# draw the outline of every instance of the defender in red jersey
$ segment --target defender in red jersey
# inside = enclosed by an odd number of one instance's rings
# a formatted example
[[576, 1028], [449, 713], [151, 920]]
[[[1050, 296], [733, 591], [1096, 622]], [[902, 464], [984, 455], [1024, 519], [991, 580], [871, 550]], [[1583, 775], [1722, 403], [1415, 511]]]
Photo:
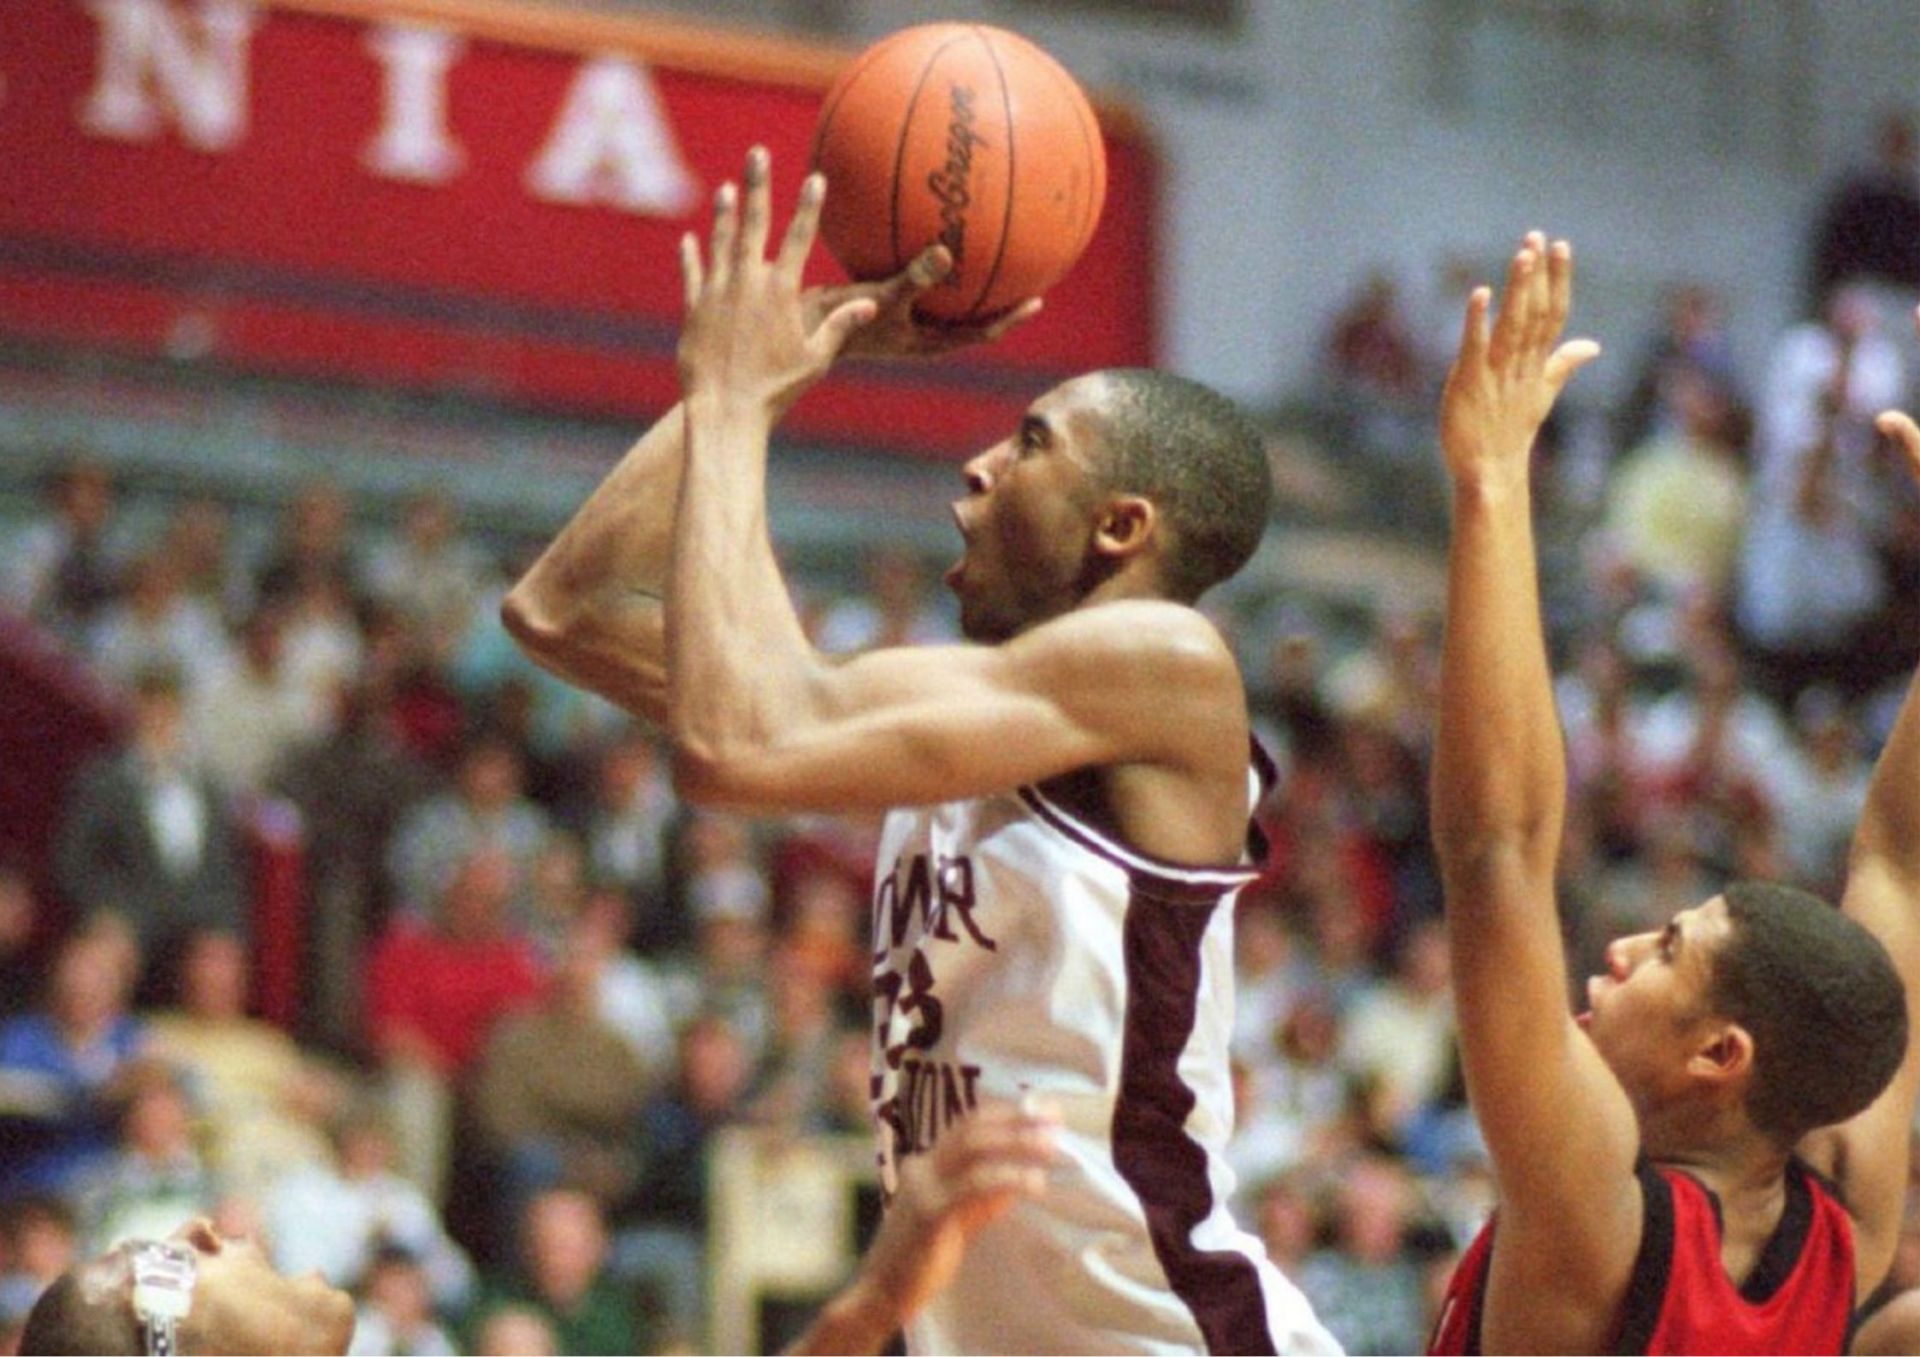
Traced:
[[[1567, 974], [1553, 902], [1567, 775], [1539, 613], [1528, 479], [1533, 439], [1566, 381], [1599, 350], [1591, 341], [1560, 342], [1571, 300], [1572, 251], [1532, 233], [1513, 259], [1498, 317], [1488, 329], [1489, 290], [1475, 291], [1442, 405], [1442, 441], [1455, 499], [1434, 781], [1434, 834], [1444, 880], [1464, 1073], [1492, 1158], [1499, 1209], [1460, 1266], [1433, 1340], [1433, 1352], [1840, 1353], [1856, 1306], [1886, 1275], [1898, 1236], [1920, 1059], [1908, 1043], [1908, 1011], [1920, 996], [1920, 687], [1910, 694], [1878, 766], [1854, 841], [1841, 911], [1789, 887], [1738, 882], [1654, 932], [1615, 940], [1578, 1019], [1566, 1013]], [[1879, 421], [1920, 471], [1920, 428], [1891, 411]]]

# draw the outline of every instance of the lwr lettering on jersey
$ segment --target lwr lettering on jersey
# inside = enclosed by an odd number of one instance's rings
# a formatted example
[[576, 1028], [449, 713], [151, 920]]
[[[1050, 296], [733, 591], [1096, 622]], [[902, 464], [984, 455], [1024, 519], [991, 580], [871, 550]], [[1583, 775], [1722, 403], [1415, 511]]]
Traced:
[[[874, 1078], [875, 1113], [894, 1157], [930, 1151], [944, 1130], [977, 1107], [981, 1066], [930, 1058], [948, 1028], [930, 950], [998, 951], [997, 944], [974, 917], [977, 904], [974, 865], [968, 856], [919, 852], [901, 854], [876, 884], [873, 909], [875, 1021], [880, 1067]], [[889, 1156], [883, 1152], [883, 1187], [891, 1191]]]
[[982, 931], [973, 917], [976, 902], [973, 866], [969, 857], [917, 853], [896, 858], [892, 871], [877, 882], [874, 903], [874, 964], [883, 964], [890, 950], [902, 946], [916, 911], [922, 924], [922, 937], [951, 942], [961, 941], [955, 923], [975, 945], [996, 952], [996, 942]]

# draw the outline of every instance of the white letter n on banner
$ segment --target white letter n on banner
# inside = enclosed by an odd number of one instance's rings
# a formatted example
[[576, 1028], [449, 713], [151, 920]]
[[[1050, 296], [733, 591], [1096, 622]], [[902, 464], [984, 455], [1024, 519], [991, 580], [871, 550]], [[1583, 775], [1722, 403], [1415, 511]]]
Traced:
[[527, 173], [526, 184], [538, 197], [557, 202], [582, 205], [602, 203], [644, 215], [678, 216], [690, 209], [699, 193], [692, 176], [682, 160], [655, 89], [644, 69], [620, 57], [604, 56], [585, 63], [575, 79], [549, 138]]
[[165, 0], [84, 0], [101, 27], [95, 83], [81, 111], [81, 126], [96, 134], [128, 141], [152, 140], [163, 129], [163, 105], [172, 111], [184, 141], [197, 149], [214, 152], [231, 148], [246, 133], [247, 121], [249, 39], [259, 19], [252, 6], [235, 0], [199, 0], [196, 17], [180, 13]]

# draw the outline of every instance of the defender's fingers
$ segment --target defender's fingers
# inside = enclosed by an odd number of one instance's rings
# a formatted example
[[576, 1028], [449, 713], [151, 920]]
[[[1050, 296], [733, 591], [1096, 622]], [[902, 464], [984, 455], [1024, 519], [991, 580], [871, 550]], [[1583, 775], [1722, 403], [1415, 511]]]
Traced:
[[1523, 340], [1527, 307], [1528, 286], [1536, 259], [1530, 249], [1523, 247], [1513, 255], [1499, 310], [1493, 321], [1488, 350], [1488, 360], [1495, 365], [1503, 365], [1510, 360]]
[[1898, 443], [1906, 454], [1911, 469], [1916, 476], [1920, 476], [1920, 427], [1913, 418], [1901, 411], [1889, 410], [1878, 416], [1875, 422], [1877, 429], [1884, 435]]
[[1521, 317], [1520, 350], [1527, 361], [1533, 364], [1543, 364], [1557, 336], [1548, 330], [1551, 291], [1547, 239], [1543, 232], [1535, 230], [1527, 233], [1523, 245], [1533, 256], [1533, 263], [1527, 277]]
[[1471, 291], [1466, 305], [1457, 361], [1464, 363], [1477, 363], [1483, 361], [1489, 344], [1487, 313], [1491, 303], [1491, 289], [1485, 286], [1478, 286]]
[[816, 172], [808, 175], [802, 184], [795, 210], [784, 236], [776, 267], [783, 278], [797, 288], [817, 236], [820, 216], [826, 186], [824, 177]]
[[1548, 255], [1549, 303], [1549, 321], [1552, 336], [1556, 338], [1563, 331], [1569, 317], [1572, 303], [1573, 253], [1570, 243], [1563, 239], [1552, 242]]
[[878, 312], [878, 305], [870, 298], [861, 298], [844, 303], [827, 316], [809, 339], [810, 344], [818, 355], [829, 360], [838, 354], [855, 331], [872, 320]]
[[1602, 347], [1596, 342], [1585, 338], [1566, 342], [1555, 350], [1545, 364], [1544, 375], [1555, 391], [1561, 389], [1577, 370], [1600, 355]]
[[697, 237], [691, 231], [682, 234], [679, 246], [679, 254], [685, 294], [685, 306], [690, 310], [698, 303], [703, 287], [703, 269]]
[[724, 287], [734, 274], [735, 244], [739, 228], [738, 211], [738, 190], [732, 182], [727, 182], [715, 193], [714, 218], [708, 252], [710, 284], [716, 287]]
[[764, 147], [756, 146], [748, 152], [744, 174], [744, 191], [745, 211], [737, 248], [739, 261], [757, 263], [765, 260], [771, 211], [770, 156]]

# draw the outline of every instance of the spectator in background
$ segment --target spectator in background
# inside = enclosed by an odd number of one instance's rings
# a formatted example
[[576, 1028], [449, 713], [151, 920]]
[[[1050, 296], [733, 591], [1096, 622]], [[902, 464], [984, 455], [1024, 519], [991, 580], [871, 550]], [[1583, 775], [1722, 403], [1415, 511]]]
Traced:
[[535, 1194], [558, 1185], [582, 1190], [605, 1209], [625, 1200], [637, 1183], [631, 1125], [648, 1092], [649, 1074], [629, 1043], [599, 1017], [600, 983], [605, 957], [596, 940], [584, 927], [565, 950], [541, 1005], [502, 1018], [490, 1037], [476, 1073], [472, 1111], [505, 1213], [503, 1237]]
[[418, 915], [442, 894], [454, 869], [483, 849], [504, 856], [514, 868], [516, 899], [522, 900], [526, 883], [549, 832], [548, 816], [522, 794], [522, 760], [516, 747], [498, 735], [484, 731], [469, 740], [461, 752], [452, 789], [421, 802], [405, 815], [389, 846], [388, 863], [398, 906]]
[[354, 599], [359, 587], [359, 573], [349, 540], [349, 502], [339, 486], [330, 480], [316, 479], [304, 483], [284, 508], [278, 535], [256, 575], [256, 592], [261, 601], [287, 603], [323, 584], [346, 600]]
[[186, 501], [171, 515], [159, 550], [176, 564], [184, 596], [201, 612], [225, 625], [247, 616], [254, 608], [253, 585], [230, 547], [229, 516], [225, 504], [205, 496]]
[[[59, 1196], [30, 1196], [9, 1204], [0, 1214], [0, 1256], [5, 1270], [0, 1273], [0, 1336], [23, 1325], [31, 1307], [48, 1286], [77, 1261], [80, 1255], [77, 1224], [71, 1206]], [[0, 1350], [11, 1350], [0, 1343]]]
[[597, 882], [614, 884], [631, 900], [634, 943], [643, 952], [664, 951], [687, 942], [687, 929], [676, 911], [669, 910], [666, 889], [668, 839], [679, 808], [652, 737], [638, 726], [628, 726], [603, 752], [593, 773], [592, 800], [579, 820], [591, 874]]
[[618, 1271], [654, 1295], [664, 1322], [661, 1342], [690, 1342], [697, 1336], [703, 1311], [705, 1230], [707, 1221], [706, 1158], [714, 1133], [741, 1116], [754, 1069], [746, 1045], [724, 1019], [710, 1015], [694, 1019], [681, 1034], [676, 1079], [643, 1107], [636, 1130], [641, 1176], [632, 1198], [616, 1213]]
[[1393, 975], [1363, 992], [1350, 1007], [1343, 1028], [1338, 1062], [1370, 1095], [1369, 1115], [1376, 1139], [1398, 1146], [1414, 1118], [1443, 1094], [1452, 1067], [1456, 1038], [1445, 924], [1432, 919], [1415, 927], [1401, 940]]
[[350, 1357], [452, 1357], [460, 1351], [452, 1336], [436, 1321], [432, 1293], [425, 1270], [413, 1253], [388, 1243], [375, 1256], [360, 1288], [363, 1298], [359, 1306]]
[[361, 1288], [383, 1248], [402, 1249], [423, 1268], [436, 1310], [455, 1314], [467, 1306], [474, 1283], [472, 1264], [446, 1231], [440, 1213], [417, 1185], [395, 1172], [395, 1139], [386, 1117], [366, 1104], [352, 1109], [333, 1126], [334, 1158], [299, 1169], [274, 1184], [263, 1201], [266, 1230], [276, 1268], [290, 1276], [317, 1270], [336, 1287]]
[[51, 476], [49, 487], [49, 511], [8, 544], [0, 584], [0, 600], [44, 624], [71, 643], [82, 643], [118, 590], [118, 568], [109, 553], [108, 532], [115, 504], [112, 479], [102, 463], [76, 455]]
[[846, 654], [875, 648], [915, 644], [935, 644], [957, 640], [957, 622], [929, 593], [921, 564], [910, 552], [894, 547], [880, 547], [869, 551], [863, 564], [864, 592], [841, 598], [826, 609], [817, 627], [816, 644], [825, 652]]
[[431, 793], [433, 775], [400, 738], [389, 686], [361, 683], [342, 694], [337, 728], [287, 752], [269, 781], [273, 791], [292, 800], [300, 812], [308, 846], [309, 924], [305, 1033], [338, 1051], [352, 1050], [360, 1040], [363, 1015], [361, 973], [368, 941], [385, 914], [386, 894], [382, 872], [394, 828], [408, 809]]
[[648, 1072], [669, 1070], [675, 1058], [678, 1020], [693, 1011], [700, 1001], [696, 980], [684, 971], [668, 975], [624, 945], [630, 911], [626, 897], [614, 887], [597, 887], [589, 893], [569, 940], [573, 947], [592, 951], [599, 957], [596, 1008], [600, 1020], [624, 1040]]
[[191, 931], [208, 928], [243, 933], [247, 919], [238, 830], [220, 794], [191, 755], [184, 727], [182, 678], [176, 669], [142, 669], [134, 684], [134, 728], [124, 749], [95, 759], [76, 779], [56, 842], [56, 865], [61, 893], [90, 910], [111, 909], [134, 927], [149, 962], [149, 983], [165, 980], [179, 942]]
[[76, 1184], [86, 1252], [94, 1255], [130, 1238], [163, 1238], [190, 1221], [213, 1211], [221, 1195], [216, 1180], [194, 1148], [191, 1106], [174, 1073], [159, 1061], [141, 1060], [127, 1069], [119, 1099], [118, 1142], [115, 1151], [81, 1174]]
[[475, 1357], [556, 1357], [560, 1350], [553, 1326], [539, 1310], [523, 1304], [502, 1304], [488, 1310], [475, 1329], [471, 1350]]
[[88, 651], [93, 664], [109, 682], [131, 686], [142, 671], [159, 667], [170, 668], [180, 674], [186, 687], [197, 690], [231, 660], [224, 622], [213, 609], [185, 592], [180, 563], [158, 548], [143, 555], [131, 566], [126, 593], [102, 611], [89, 637]]
[[1830, 688], [1818, 686], [1803, 690], [1793, 707], [1793, 740], [1756, 770], [1777, 827], [1788, 876], [1798, 885], [1827, 899], [1837, 898], [1844, 883], [1848, 847], [1865, 800], [1872, 769], [1862, 754], [1858, 725], [1844, 700]]
[[1920, 293], [1920, 176], [1916, 175], [1914, 121], [1906, 110], [1885, 113], [1879, 125], [1874, 164], [1850, 175], [1838, 186], [1824, 208], [1815, 232], [1810, 281], [1815, 302], [1823, 302], [1839, 287], [1862, 278], [1893, 284], [1910, 293]]
[[0, 1158], [0, 1201], [28, 1192], [65, 1192], [90, 1165], [112, 1152], [115, 1079], [139, 1051], [145, 1039], [143, 1028], [126, 1010], [131, 977], [114, 941], [100, 930], [84, 930], [67, 939], [54, 955], [41, 1010], [11, 1019], [0, 1028], [0, 1103], [8, 1152]]
[[1277, 1027], [1266, 1050], [1251, 1049], [1244, 1061], [1236, 1061], [1236, 1130], [1228, 1148], [1228, 1160], [1242, 1183], [1255, 1186], [1281, 1173], [1298, 1169], [1321, 1170], [1357, 1145], [1361, 1128], [1352, 1114], [1355, 1108], [1351, 1082], [1337, 1060], [1341, 1034], [1339, 1014], [1324, 994], [1307, 993]]
[[245, 798], [261, 793], [276, 762], [295, 746], [319, 733], [329, 713], [315, 706], [311, 692], [285, 662], [284, 617], [275, 606], [258, 607], [243, 623], [234, 662], [214, 673], [195, 692], [192, 713], [193, 744], [210, 774], [230, 797]]
[[516, 877], [512, 862], [498, 849], [482, 848], [457, 865], [429, 926], [403, 918], [392, 924], [371, 951], [366, 987], [369, 1037], [391, 1099], [405, 1172], [437, 1202], [442, 1198], [450, 1150], [454, 1098], [502, 1016], [536, 1002], [545, 984], [542, 969], [530, 941], [507, 928], [507, 915]]
[[1744, 460], [1748, 418], [1713, 381], [1696, 372], [1682, 370], [1668, 377], [1677, 425], [1635, 445], [1610, 479], [1605, 516], [1605, 537], [1624, 562], [1662, 598], [1669, 600], [1700, 592], [1727, 599], [1747, 518], [1747, 478]]
[[[1689, 388], [1703, 388], [1713, 403], [1731, 408], [1740, 404], [1740, 390], [1719, 296], [1707, 285], [1691, 281], [1669, 287], [1661, 305], [1661, 326], [1646, 346], [1630, 390], [1617, 416], [1616, 445], [1630, 450], [1678, 434], [1687, 427]], [[1456, 338], [1461, 305], [1456, 304], [1450, 315], [1449, 352]]]
[[1334, 1210], [1335, 1243], [1310, 1254], [1292, 1275], [1313, 1304], [1316, 1313], [1350, 1355], [1397, 1354], [1421, 1351], [1430, 1325], [1424, 1271], [1409, 1247], [1414, 1201], [1412, 1187], [1403, 1169], [1391, 1160], [1369, 1156], [1344, 1167], [1339, 1177]]
[[0, 1020], [12, 1017], [30, 1005], [41, 969], [36, 950], [41, 922], [40, 904], [31, 880], [22, 866], [0, 858]]
[[519, 1238], [519, 1266], [512, 1274], [491, 1279], [482, 1300], [475, 1306], [473, 1326], [477, 1332], [497, 1305], [525, 1306], [537, 1312], [551, 1327], [559, 1355], [641, 1352], [643, 1344], [633, 1307], [607, 1269], [608, 1245], [602, 1212], [589, 1194], [556, 1188], [533, 1198], [524, 1212]]
[[840, 1035], [848, 1026], [838, 1006], [838, 992], [811, 955], [796, 950], [786, 941], [773, 954], [768, 976], [772, 1025], [769, 1044], [751, 1095], [751, 1117], [756, 1122], [796, 1129], [824, 1118], [831, 1093], [834, 1062], [840, 1050]]
[[1739, 570], [1737, 621], [1756, 661], [1756, 677], [1767, 694], [1784, 705], [1806, 684], [1825, 681], [1856, 694], [1870, 689], [1890, 673], [1886, 660], [1866, 662], [1876, 652], [1868, 628], [1885, 603], [1887, 583], [1881, 553], [1882, 537], [1907, 485], [1881, 459], [1872, 419], [1879, 410], [1898, 404], [1904, 388], [1900, 354], [1877, 330], [1872, 300], [1857, 288], [1842, 288], [1829, 300], [1822, 320], [1791, 329], [1777, 344], [1759, 412], [1752, 510]]
[[478, 600], [486, 588], [491, 572], [482, 553], [460, 535], [456, 504], [444, 493], [430, 490], [415, 497], [407, 508], [399, 532], [380, 543], [369, 557], [366, 579], [371, 594], [408, 618], [424, 637], [429, 654], [441, 661], [451, 656], [470, 628]]
[[1333, 320], [1325, 340], [1324, 363], [1337, 413], [1352, 419], [1352, 431], [1365, 450], [1395, 466], [1406, 467], [1423, 445], [1423, 430], [1431, 421], [1419, 348], [1403, 310], [1398, 284], [1387, 270], [1375, 268]]
[[323, 1162], [332, 1154], [323, 1130], [347, 1095], [343, 1085], [313, 1065], [284, 1031], [246, 1013], [250, 962], [243, 942], [229, 933], [208, 931], [192, 935], [183, 951], [178, 1007], [150, 1018], [151, 1051], [179, 1072], [194, 1103], [208, 1165], [230, 1190], [251, 1198], [262, 1198], [272, 1182], [297, 1167]]

